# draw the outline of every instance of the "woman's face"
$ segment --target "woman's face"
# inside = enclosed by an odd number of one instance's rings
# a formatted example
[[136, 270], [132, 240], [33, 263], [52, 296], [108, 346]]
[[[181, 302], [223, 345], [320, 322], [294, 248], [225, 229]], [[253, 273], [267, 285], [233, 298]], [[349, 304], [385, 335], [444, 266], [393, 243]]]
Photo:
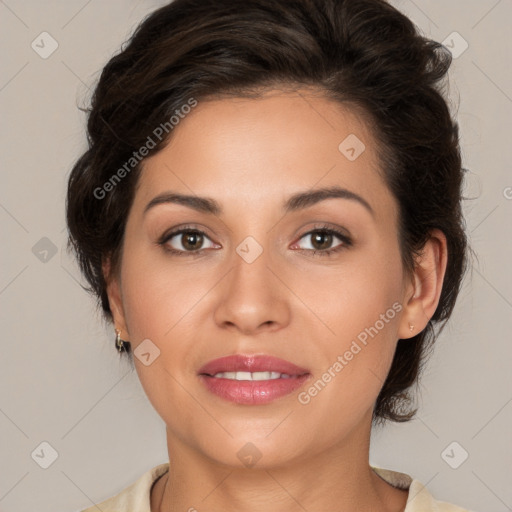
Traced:
[[[169, 443], [186, 447], [224, 464], [242, 466], [251, 458], [266, 468], [367, 440], [374, 404], [389, 369], [398, 339], [408, 337], [406, 306], [414, 287], [404, 274], [399, 250], [396, 203], [378, 171], [375, 143], [365, 123], [341, 105], [303, 90], [298, 93], [274, 91], [259, 99], [226, 99], [199, 103], [174, 129], [170, 144], [154, 156], [146, 159], [127, 222], [119, 277], [109, 285], [109, 296], [116, 324], [131, 342], [138, 375], [150, 401], [167, 425]], [[206, 365], [212, 361], [237, 354], [243, 357]], [[338, 194], [318, 194], [326, 188]], [[172, 200], [180, 194], [190, 199]]]

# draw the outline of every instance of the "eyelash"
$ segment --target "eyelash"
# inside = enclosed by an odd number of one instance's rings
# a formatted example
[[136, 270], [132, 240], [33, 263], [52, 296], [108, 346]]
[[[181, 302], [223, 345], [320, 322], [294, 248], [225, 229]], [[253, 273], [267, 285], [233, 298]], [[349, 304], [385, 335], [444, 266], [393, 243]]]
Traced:
[[[339, 239], [342, 243], [334, 248], [322, 250], [316, 249], [297, 249], [297, 250], [309, 252], [313, 257], [320, 256], [328, 257], [352, 245], [352, 240], [345, 234], [327, 225], [323, 225], [319, 226], [316, 226], [311, 230], [303, 234], [298, 240], [315, 233], [320, 233], [332, 235]], [[167, 244], [171, 239], [180, 234], [189, 233], [199, 234], [209, 238], [205, 232], [191, 226], [186, 226], [174, 231], [165, 234], [158, 240], [157, 244], [161, 246], [168, 252], [180, 256], [200, 256], [205, 249], [201, 249], [194, 251], [187, 251], [177, 250], [168, 246]]]

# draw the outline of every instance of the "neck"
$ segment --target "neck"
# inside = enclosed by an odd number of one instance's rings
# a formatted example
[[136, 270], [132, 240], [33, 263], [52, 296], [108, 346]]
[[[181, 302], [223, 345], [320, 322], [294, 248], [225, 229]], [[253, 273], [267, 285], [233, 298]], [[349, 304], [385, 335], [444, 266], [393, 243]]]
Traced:
[[214, 510], [254, 512], [264, 510], [270, 512], [303, 512], [307, 510], [342, 510], [346, 512], [354, 512], [362, 510], [378, 510], [384, 512], [403, 512], [408, 493], [392, 487], [374, 473], [368, 463], [370, 432], [369, 427], [364, 436], [350, 442], [341, 443], [313, 456], [300, 456], [282, 465], [268, 467], [257, 465], [251, 468], [235, 467], [220, 464], [179, 441], [167, 430], [170, 465], [169, 472], [162, 476], [153, 488], [151, 495], [151, 512], [162, 512]]

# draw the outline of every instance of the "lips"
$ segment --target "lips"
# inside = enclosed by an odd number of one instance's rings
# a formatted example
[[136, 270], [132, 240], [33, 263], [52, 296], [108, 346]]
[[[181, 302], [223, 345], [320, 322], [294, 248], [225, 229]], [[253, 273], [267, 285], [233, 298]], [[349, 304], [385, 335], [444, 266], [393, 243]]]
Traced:
[[299, 376], [309, 373], [307, 369], [302, 368], [290, 362], [275, 357], [262, 355], [249, 356], [239, 355], [232, 355], [210, 361], [201, 368], [198, 373], [212, 376], [218, 373], [227, 372], [277, 372], [283, 374], [287, 374], [291, 376]]
[[262, 355], [247, 356], [241, 355], [233, 355], [213, 360], [201, 367], [198, 373], [202, 382], [210, 392], [226, 400], [240, 404], [253, 405], [268, 403], [289, 394], [303, 385], [310, 375], [307, 369], [298, 366], [290, 362], [275, 357]]

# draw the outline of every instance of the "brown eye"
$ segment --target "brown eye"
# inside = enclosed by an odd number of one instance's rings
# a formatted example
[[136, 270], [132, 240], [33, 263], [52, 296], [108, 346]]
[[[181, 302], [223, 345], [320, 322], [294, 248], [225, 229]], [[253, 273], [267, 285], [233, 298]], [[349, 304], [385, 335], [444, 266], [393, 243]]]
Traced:
[[202, 244], [204, 238], [200, 233], [192, 232], [187, 233], [183, 233], [181, 236], [181, 241], [184, 248], [188, 250], [192, 250], [200, 248]]
[[[167, 246], [170, 251], [175, 253], [198, 252], [203, 249], [216, 247], [215, 245], [202, 231], [189, 229], [181, 229], [165, 236], [163, 240], [159, 243], [163, 245]], [[210, 245], [204, 246], [208, 240]]]
[[[345, 246], [350, 245], [350, 241], [347, 236], [330, 229], [317, 229], [307, 233], [301, 237], [301, 240], [310, 240], [306, 245], [299, 248], [315, 252], [316, 251], [327, 252], [339, 249]], [[332, 248], [332, 246], [336, 239], [340, 242]]]
[[312, 244], [315, 249], [322, 250], [329, 248], [333, 241], [333, 237], [330, 233], [324, 232], [317, 232], [313, 234], [312, 233], [311, 238]]

